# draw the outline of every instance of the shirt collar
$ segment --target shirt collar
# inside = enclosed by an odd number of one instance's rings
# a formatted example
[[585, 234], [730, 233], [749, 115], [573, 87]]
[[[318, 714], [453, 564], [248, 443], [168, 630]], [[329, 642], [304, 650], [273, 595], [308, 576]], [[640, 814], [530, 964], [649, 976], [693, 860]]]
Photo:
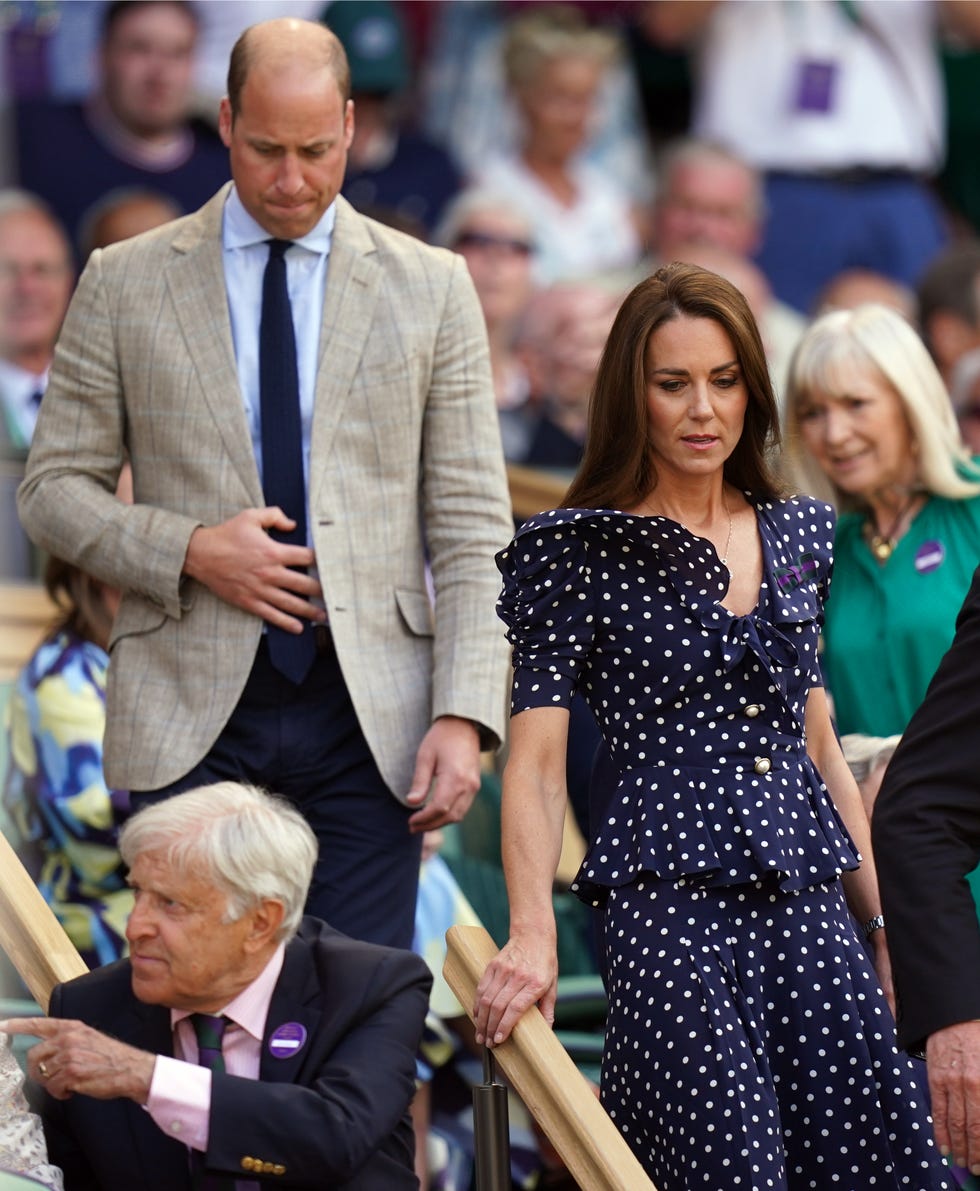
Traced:
[[[225, 203], [222, 227], [222, 246], [225, 251], [264, 244], [272, 238], [271, 233], [261, 226], [244, 207], [236, 188], [232, 185]], [[318, 255], [329, 255], [336, 215], [336, 202], [332, 202], [325, 211], [316, 225], [305, 235], [292, 242]]]
[[[224, 1016], [244, 1030], [261, 1044], [263, 1038], [270, 1004], [284, 961], [285, 944], [280, 943], [260, 974], [214, 1016]], [[192, 1015], [192, 1011], [171, 1009], [171, 1024], [174, 1029], [178, 1022]]]
[[0, 395], [8, 406], [18, 410], [29, 407], [33, 412], [34, 408], [31, 399], [34, 393], [39, 391], [43, 392], [47, 385], [48, 369], [39, 376], [20, 367], [7, 360], [0, 359]]

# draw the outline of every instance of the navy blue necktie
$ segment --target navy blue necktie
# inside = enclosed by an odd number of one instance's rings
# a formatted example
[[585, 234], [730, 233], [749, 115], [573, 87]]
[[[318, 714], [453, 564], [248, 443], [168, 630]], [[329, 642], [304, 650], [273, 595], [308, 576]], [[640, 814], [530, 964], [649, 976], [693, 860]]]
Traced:
[[[225, 1065], [222, 1049], [222, 1038], [229, 1019], [195, 1012], [189, 1019], [194, 1029], [198, 1044], [198, 1064], [216, 1073], [225, 1073]], [[194, 1191], [234, 1191], [236, 1184], [235, 1176], [212, 1173], [205, 1169], [203, 1152], [193, 1150], [192, 1155], [192, 1182]]]
[[[263, 487], [266, 506], [277, 506], [297, 524], [291, 533], [271, 531], [276, 541], [306, 546], [307, 534], [297, 353], [287, 281], [285, 253], [293, 242], [274, 239], [269, 241], [269, 258], [264, 272], [259, 347], [259, 379], [263, 477]], [[294, 683], [302, 683], [317, 653], [311, 625], [307, 623], [302, 634], [295, 635], [269, 624], [267, 631], [268, 648], [273, 666]]]

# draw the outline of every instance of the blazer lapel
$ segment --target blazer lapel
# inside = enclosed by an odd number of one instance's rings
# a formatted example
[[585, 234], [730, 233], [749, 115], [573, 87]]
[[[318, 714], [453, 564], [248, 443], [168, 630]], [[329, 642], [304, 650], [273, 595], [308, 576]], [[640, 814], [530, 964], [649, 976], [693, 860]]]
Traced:
[[[301, 1071], [312, 1049], [312, 1043], [319, 1029], [322, 1013], [315, 1002], [322, 992], [312, 959], [310, 948], [295, 939], [287, 945], [282, 969], [270, 1002], [260, 1057], [260, 1079], [264, 1081], [298, 1083]], [[279, 1058], [280, 1048], [272, 1045], [277, 1038], [294, 1037], [302, 1036], [302, 1045]]]
[[[364, 220], [339, 196], [336, 221], [331, 247], [320, 339], [311, 450], [312, 458], [325, 459], [342, 416], [372, 323], [373, 314], [383, 280], [383, 272], [375, 257], [375, 247]], [[311, 505], [316, 494], [311, 490]], [[325, 481], [321, 472], [319, 483]]]
[[228, 190], [227, 185], [191, 219], [173, 243], [174, 255], [166, 270], [166, 279], [172, 302], [190, 360], [229, 457], [245, 484], [253, 503], [258, 507], [264, 503], [241, 394], [234, 352], [222, 260], [221, 232], [223, 207]]

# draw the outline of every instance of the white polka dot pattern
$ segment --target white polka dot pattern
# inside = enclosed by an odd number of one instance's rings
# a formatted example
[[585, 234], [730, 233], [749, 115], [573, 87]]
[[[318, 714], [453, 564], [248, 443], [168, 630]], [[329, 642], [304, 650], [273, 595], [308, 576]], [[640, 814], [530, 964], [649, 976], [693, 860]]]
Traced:
[[695, 875], [708, 884], [735, 884], [776, 874], [784, 890], [802, 888], [858, 866], [857, 853], [805, 751], [804, 710], [809, 689], [821, 682], [816, 646], [831, 566], [834, 517], [829, 507], [806, 498], [756, 505], [766, 576], [755, 611], [738, 617], [721, 605], [730, 577], [711, 544], [666, 518], [633, 516], [613, 511], [559, 510], [531, 520], [497, 561], [506, 580], [497, 610], [508, 625], [515, 670], [512, 712], [543, 705], [567, 706], [577, 687], [591, 706], [620, 780], [579, 873], [575, 891], [588, 902], [601, 903], [610, 888], [629, 884], [643, 872], [666, 879]]
[[905, 1189], [909, 1191], [953, 1191], [954, 1183], [933, 1143], [924, 1067], [894, 1052], [894, 1021], [844, 905], [839, 881], [787, 894], [762, 885], [694, 890], [682, 880], [676, 883], [651, 881], [611, 892], [605, 911], [605, 943], [609, 974], [609, 1008], [602, 1073], [602, 1102], [661, 1191], [740, 1189], [754, 1191]]
[[512, 710], [567, 705], [578, 688], [592, 708], [620, 783], [610, 792], [577, 881], [578, 895], [604, 906], [610, 1006], [602, 1075], [602, 1101], [661, 1191], [903, 1188], [924, 1191], [953, 1187], [932, 1141], [926, 1094], [910, 1064], [893, 1050], [894, 1023], [842, 899], [839, 875], [860, 861], [805, 750], [804, 709], [809, 690], [821, 682], [816, 646], [832, 567], [833, 512], [815, 500], [756, 503], [765, 575], [754, 612], [737, 617], [722, 605], [730, 576], [711, 545], [670, 520], [609, 511], [559, 510], [531, 520], [497, 561], [505, 580], [498, 611], [507, 624], [516, 666]]

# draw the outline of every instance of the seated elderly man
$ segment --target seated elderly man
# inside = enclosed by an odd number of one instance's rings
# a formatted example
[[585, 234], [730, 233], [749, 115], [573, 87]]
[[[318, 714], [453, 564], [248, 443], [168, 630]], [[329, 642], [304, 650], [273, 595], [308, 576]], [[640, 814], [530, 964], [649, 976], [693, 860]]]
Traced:
[[415, 1062], [432, 978], [414, 954], [352, 940], [316, 919], [300, 917], [317, 855], [316, 840], [302, 816], [288, 804], [249, 787], [227, 782], [187, 792], [141, 811], [126, 824], [119, 841], [136, 899], [127, 930], [131, 957], [55, 988], [47, 1017], [0, 1022], [0, 1029], [41, 1038], [28, 1053], [28, 1072], [44, 1089], [41, 1108], [51, 1159], [64, 1169], [66, 1191], [181, 1191], [192, 1188], [341, 1188], [345, 1191], [414, 1188], [413, 1136], [407, 1110], [414, 1091]]

